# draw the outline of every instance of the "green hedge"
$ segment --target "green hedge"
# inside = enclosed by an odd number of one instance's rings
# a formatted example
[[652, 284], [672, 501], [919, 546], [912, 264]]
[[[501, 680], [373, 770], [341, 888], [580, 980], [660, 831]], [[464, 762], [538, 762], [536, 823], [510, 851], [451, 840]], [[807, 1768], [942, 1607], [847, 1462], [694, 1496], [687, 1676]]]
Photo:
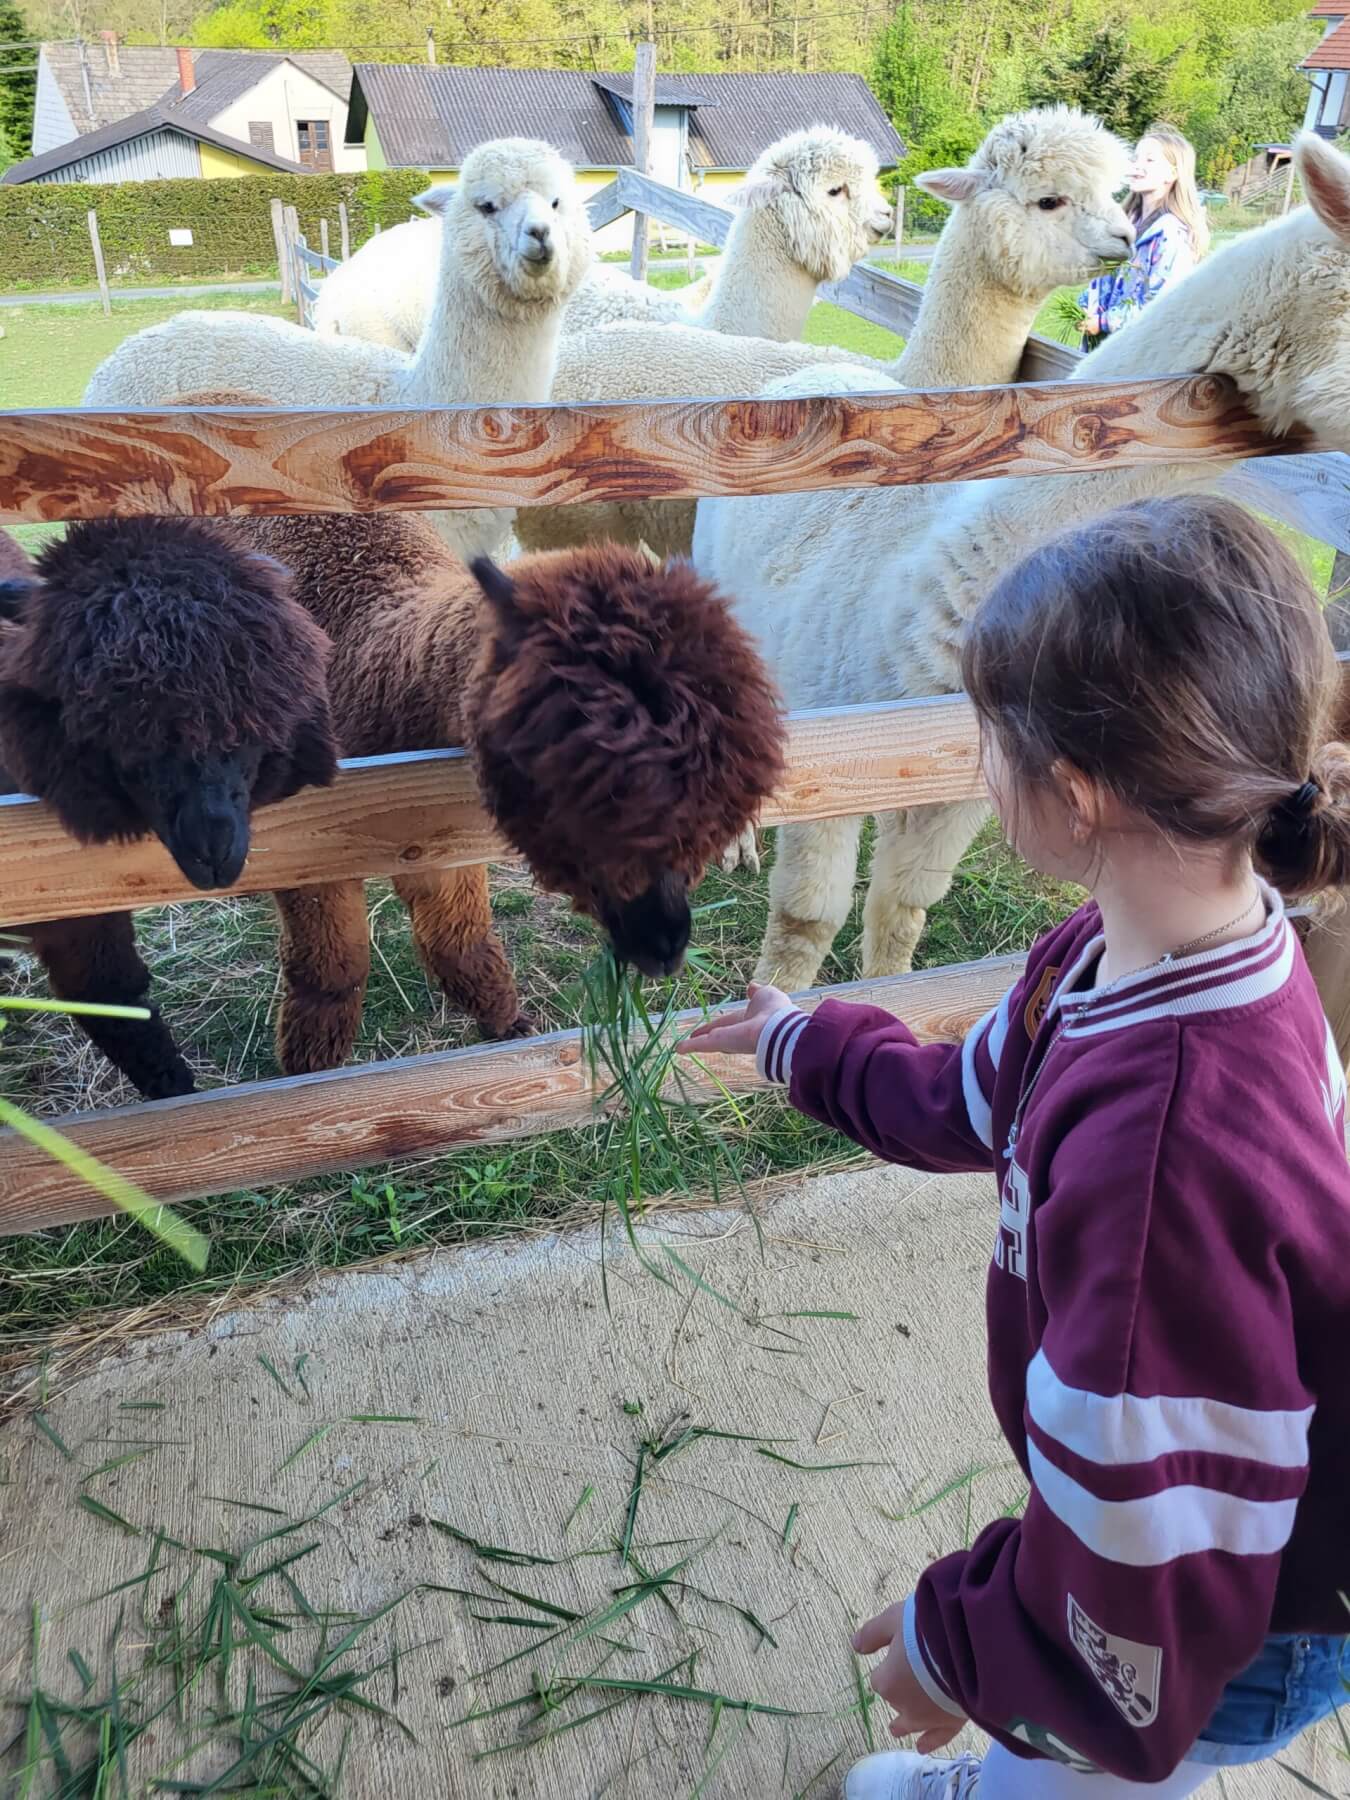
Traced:
[[[0, 186], [0, 291], [93, 285], [95, 277], [86, 213], [95, 210], [109, 281], [275, 273], [276, 262], [269, 207], [272, 197], [294, 206], [311, 247], [319, 248], [319, 219], [328, 218], [331, 254], [339, 255], [338, 204], [347, 204], [353, 250], [367, 239], [377, 221], [386, 228], [409, 218], [412, 198], [428, 186], [428, 176], [418, 171], [389, 171], [303, 176], [279, 172], [231, 179], [182, 179], [110, 184], [31, 184]], [[171, 247], [168, 236], [171, 227], [192, 230], [192, 246]]]

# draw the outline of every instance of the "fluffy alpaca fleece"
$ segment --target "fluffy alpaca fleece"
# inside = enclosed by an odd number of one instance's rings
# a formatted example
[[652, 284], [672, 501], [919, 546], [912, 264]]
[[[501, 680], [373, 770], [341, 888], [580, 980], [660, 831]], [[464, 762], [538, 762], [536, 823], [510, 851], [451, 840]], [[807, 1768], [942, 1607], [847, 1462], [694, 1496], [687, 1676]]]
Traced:
[[[232, 544], [221, 528], [198, 520], [164, 518], [78, 524], [44, 548], [31, 572], [0, 584], [0, 781], [46, 800], [68, 831], [87, 844], [160, 836], [187, 878], [206, 890], [237, 880], [248, 850], [250, 810], [334, 777], [337, 755], [326, 686], [327, 639], [290, 596], [288, 577], [278, 565]], [[20, 929], [45, 966], [53, 992], [63, 999], [143, 1006], [150, 981], [127, 914], [39, 923]], [[156, 1010], [148, 1022], [82, 1019], [87, 1034], [147, 1098], [190, 1092], [193, 1079]]]
[[[238, 313], [187, 312], [131, 336], [99, 366], [86, 388], [85, 405], [108, 408], [163, 403], [173, 394], [246, 385], [278, 406], [388, 405], [544, 401], [550, 395], [563, 308], [591, 263], [591, 230], [572, 171], [547, 144], [508, 138], [480, 146], [466, 158], [458, 185], [433, 188], [420, 202], [441, 218], [442, 252], [434, 295], [416, 351], [410, 354], [354, 339], [322, 337], [287, 322]], [[439, 515], [437, 522], [453, 548], [466, 555], [500, 546], [511, 529], [509, 510]]]
[[[640, 553], [609, 547], [524, 559], [504, 572], [485, 562], [469, 573], [413, 515], [381, 515], [240, 520], [230, 527], [242, 540], [283, 558], [294, 574], [297, 594], [335, 641], [330, 686], [344, 752], [364, 754], [468, 744], [486, 807], [544, 888], [562, 893], [606, 927], [619, 953], [648, 973], [669, 973], [680, 965], [689, 932], [688, 894], [711, 857], [750, 820], [776, 783], [783, 758], [778, 701], [757, 654], [720, 597], [685, 564], [657, 570]], [[328, 1067], [346, 1058], [356, 1034], [369, 967], [368, 929], [360, 882], [280, 893], [284, 994], [278, 1030], [279, 1057], [288, 1073]], [[423, 964], [456, 1006], [472, 1014], [486, 1037], [516, 1036], [530, 1028], [490, 915], [486, 870], [480, 866], [397, 878]]]
[[[372, 237], [320, 283], [314, 326], [320, 335], [360, 339], [410, 353], [419, 343], [436, 283], [440, 259], [441, 229], [438, 219], [410, 220]], [[691, 322], [692, 313], [683, 293], [666, 292], [633, 280], [626, 271], [612, 265], [593, 264], [566, 305], [563, 322], [565, 332], [629, 317], [657, 322]]]
[[[737, 212], [711, 295], [704, 304], [633, 281], [625, 272], [601, 265], [593, 268], [567, 304], [562, 327], [566, 334], [628, 319], [649, 323], [695, 323], [707, 329], [786, 341], [799, 336], [820, 283], [839, 280], [886, 234], [891, 212], [877, 184], [877, 160], [870, 146], [829, 126], [817, 125], [779, 139], [759, 156], [734, 198]], [[408, 349], [419, 340], [441, 260], [441, 230], [435, 220], [405, 223], [369, 242], [323, 282], [315, 315], [318, 330]]]
[[1002, 383], [1014, 379], [1039, 307], [1057, 287], [1087, 281], [1108, 263], [1129, 254], [1134, 232], [1115, 195], [1125, 182], [1129, 155], [1123, 143], [1091, 116], [1064, 105], [1012, 114], [994, 126], [963, 169], [935, 170], [916, 176], [916, 185], [954, 206], [935, 252], [915, 330], [892, 372], [907, 387], [924, 388]]
[[[700, 503], [694, 549], [699, 570], [736, 597], [739, 616], [759, 638], [792, 707], [817, 707], [956, 691], [964, 625], [998, 578], [1027, 551], [1056, 531], [1134, 499], [1213, 485], [1224, 466], [1211, 463], [984, 482], [928, 490], [884, 489]], [[1074, 372], [1079, 380], [1134, 378], [1188, 371], [1229, 376], [1271, 433], [1306, 431], [1336, 449], [1350, 448], [1350, 160], [1316, 136], [1300, 137], [1295, 158], [1310, 205], [1228, 246], [1155, 302], [1128, 330], [1112, 337]], [[908, 968], [927, 908], [941, 898], [985, 808], [967, 804], [881, 817], [864, 917], [863, 969], [871, 977]], [[851, 905], [860, 819], [781, 829], [771, 885], [771, 913], [758, 973], [796, 988], [809, 987]]]
[[[827, 362], [875, 370], [908, 387], [940, 387], [1013, 381], [1038, 307], [1056, 287], [1086, 279], [1130, 247], [1131, 227], [1113, 195], [1124, 179], [1128, 156], [1121, 142], [1086, 113], [1059, 106], [1011, 115], [993, 128], [965, 168], [933, 170], [917, 178], [925, 189], [955, 206], [939, 242], [914, 329], [901, 356], [889, 365], [843, 351], [815, 357], [807, 346], [789, 345], [803, 380], [775, 391], [804, 394], [883, 387], [887, 382], [831, 381], [819, 366]], [[553, 396], [561, 400], [755, 393], [791, 371], [781, 367], [768, 376], [769, 360], [757, 350], [710, 357], [686, 336], [663, 344], [648, 327], [640, 344], [632, 334], [622, 339], [563, 339]], [[645, 541], [661, 554], [688, 554], [692, 545], [694, 502], [647, 501], [522, 513], [516, 528], [523, 544], [608, 537], [621, 541]]]

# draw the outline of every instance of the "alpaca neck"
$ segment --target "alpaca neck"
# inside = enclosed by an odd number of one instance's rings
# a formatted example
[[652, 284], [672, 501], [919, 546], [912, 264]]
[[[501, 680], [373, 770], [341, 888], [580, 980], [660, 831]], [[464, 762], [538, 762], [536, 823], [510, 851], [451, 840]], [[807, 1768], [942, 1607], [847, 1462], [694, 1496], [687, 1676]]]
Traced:
[[964, 208], [958, 208], [947, 222], [933, 258], [915, 326], [894, 369], [895, 379], [914, 389], [1002, 384], [1014, 380], [1038, 309], [1037, 298], [1013, 291], [999, 276], [978, 240], [979, 222]]
[[783, 342], [799, 339], [815, 297], [817, 282], [787, 255], [778, 221], [767, 209], [753, 207], [737, 215], [710, 298], [698, 315], [699, 326], [729, 335], [756, 336]]
[[551, 395], [563, 309], [562, 303], [536, 302], [512, 306], [509, 315], [494, 307], [450, 251], [442, 256], [436, 291], [416, 350], [404, 377], [400, 399], [424, 404], [545, 402]]

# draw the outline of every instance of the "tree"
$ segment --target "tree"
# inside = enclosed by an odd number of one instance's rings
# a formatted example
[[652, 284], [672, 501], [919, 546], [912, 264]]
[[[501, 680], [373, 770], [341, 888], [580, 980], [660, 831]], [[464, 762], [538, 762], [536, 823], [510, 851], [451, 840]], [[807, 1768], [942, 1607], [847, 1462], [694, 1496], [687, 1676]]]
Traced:
[[1156, 59], [1134, 45], [1124, 26], [1109, 23], [1097, 29], [1079, 49], [1051, 59], [1031, 85], [1030, 102], [1037, 105], [1065, 102], [1093, 113], [1126, 138], [1136, 139], [1159, 117], [1171, 63], [1176, 53]]
[[0, 0], [0, 141], [12, 157], [27, 157], [31, 145], [35, 96], [37, 49], [31, 45], [34, 34], [12, 0]]

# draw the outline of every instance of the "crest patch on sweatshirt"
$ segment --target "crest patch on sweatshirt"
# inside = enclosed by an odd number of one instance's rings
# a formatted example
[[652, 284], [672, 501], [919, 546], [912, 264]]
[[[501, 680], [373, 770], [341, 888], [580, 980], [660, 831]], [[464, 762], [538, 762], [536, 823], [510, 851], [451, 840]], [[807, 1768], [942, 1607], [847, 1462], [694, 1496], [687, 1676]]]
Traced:
[[1043, 1020], [1054, 990], [1055, 982], [1061, 971], [1058, 965], [1044, 970], [1024, 1009], [1023, 1021], [1028, 1039], [1034, 1039]]
[[1070, 1640], [1103, 1690], [1131, 1725], [1142, 1730], [1153, 1722], [1158, 1712], [1162, 1649], [1109, 1634], [1096, 1624], [1069, 1594], [1067, 1605]]

